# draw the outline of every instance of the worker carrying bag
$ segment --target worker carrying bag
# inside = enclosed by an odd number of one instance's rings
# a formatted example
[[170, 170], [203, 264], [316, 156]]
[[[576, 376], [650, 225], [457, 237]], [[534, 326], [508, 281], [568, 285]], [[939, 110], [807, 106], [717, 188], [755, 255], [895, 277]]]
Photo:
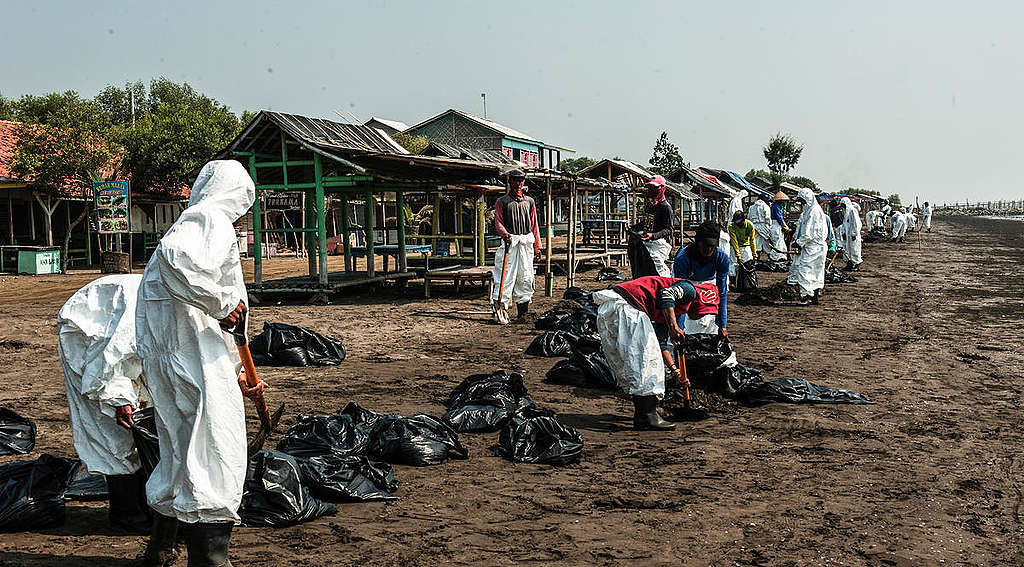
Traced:
[[735, 291], [743, 293], [757, 290], [758, 286], [757, 274], [755, 266], [755, 262], [752, 260], [744, 263], [740, 263], [737, 267], [737, 274], [736, 287]]

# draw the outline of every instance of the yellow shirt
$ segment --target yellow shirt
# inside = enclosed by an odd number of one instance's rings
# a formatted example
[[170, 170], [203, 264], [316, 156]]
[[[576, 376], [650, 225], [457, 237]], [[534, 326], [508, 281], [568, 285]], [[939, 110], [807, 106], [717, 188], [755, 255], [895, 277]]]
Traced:
[[755, 242], [755, 227], [751, 221], [745, 220], [743, 226], [738, 226], [732, 222], [729, 223], [729, 228], [730, 242], [736, 257], [740, 257], [739, 248], [749, 246], [753, 255], [756, 259], [757, 254]]

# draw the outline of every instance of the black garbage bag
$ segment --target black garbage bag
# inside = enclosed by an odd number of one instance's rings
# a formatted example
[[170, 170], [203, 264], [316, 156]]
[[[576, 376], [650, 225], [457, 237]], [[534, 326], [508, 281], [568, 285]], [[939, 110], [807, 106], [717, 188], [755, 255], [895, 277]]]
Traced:
[[427, 466], [440, 464], [449, 458], [468, 459], [468, 450], [462, 445], [456, 432], [449, 425], [434, 417], [423, 414], [417, 414], [409, 417], [393, 416], [381, 416], [376, 422], [370, 434], [369, 455], [389, 463], [416, 466]]
[[314, 496], [309, 489], [302, 485], [300, 466], [295, 457], [275, 451], [261, 450], [250, 458], [247, 471], [239, 514], [244, 525], [253, 526], [287, 527], [303, 523], [323, 516], [337, 514], [337, 507], [332, 504], [324, 502]]
[[566, 330], [573, 313], [570, 309], [555, 308], [547, 311], [538, 316], [535, 321], [535, 328], [539, 330]]
[[514, 417], [518, 419], [522, 419], [545, 416], [546, 417], [557, 417], [557, 413], [548, 408], [537, 406], [535, 402], [528, 396], [524, 396], [519, 401]]
[[681, 351], [685, 358], [688, 377], [692, 382], [697, 382], [707, 377], [730, 358], [734, 352], [731, 343], [721, 340], [717, 335], [700, 333], [702, 334], [688, 334], [686, 342]]
[[891, 234], [883, 228], [875, 227], [863, 236], [863, 242], [867, 243], [880, 242], [885, 242], [890, 240]]
[[312, 365], [317, 366], [338, 365], [345, 359], [346, 353], [341, 340], [328, 337], [303, 327], [279, 323], [265, 323], [263, 331], [250, 340], [249, 347], [255, 363], [259, 365], [298, 366], [303, 367]]
[[374, 463], [361, 456], [348, 456], [327, 455], [299, 461], [303, 484], [309, 488], [317, 498], [330, 502], [348, 502], [394, 500], [398, 498], [392, 494], [399, 488], [393, 469], [388, 463]]
[[593, 292], [575, 286], [567, 288], [563, 295], [563, 299], [578, 301], [583, 300], [585, 301], [590, 299]]
[[66, 517], [64, 496], [69, 483], [78, 465], [78, 461], [68, 459], [44, 453], [37, 460], [11, 463], [0, 467], [0, 532], [14, 532], [57, 527], [64, 524]]
[[600, 350], [592, 352], [584, 352], [577, 350], [568, 358], [557, 363], [547, 372], [545, 381], [549, 383], [592, 388], [609, 389], [617, 389], [617, 384], [609, 364]]
[[607, 267], [599, 270], [596, 280], [599, 281], [625, 281], [629, 278], [618, 269], [614, 267]]
[[750, 262], [738, 264], [737, 268], [736, 291], [742, 293], [756, 290], [758, 287], [758, 279], [756, 270], [753, 261], [748, 261]]
[[100, 501], [109, 499], [109, 494], [105, 475], [98, 474], [94, 475], [89, 473], [85, 464], [79, 461], [69, 480], [69, 484], [65, 492], [66, 499], [81, 501]]
[[450, 393], [446, 406], [450, 410], [441, 418], [458, 432], [491, 432], [500, 430], [515, 412], [519, 399], [527, 394], [521, 374], [498, 371], [491, 374], [480, 374], [469, 376]]
[[790, 378], [785, 378], [765, 381], [752, 380], [741, 384], [737, 389], [736, 398], [749, 405], [761, 405], [774, 402], [793, 403], [868, 404], [872, 403], [865, 395], [856, 392], [817, 385], [804, 379]]
[[0, 455], [25, 454], [34, 449], [36, 433], [36, 425], [33, 420], [21, 416], [9, 408], [0, 407]]
[[156, 429], [154, 409], [150, 407], [133, 413], [133, 425], [131, 432], [140, 460], [141, 468], [147, 479], [152, 473], [158, 464], [160, 456], [158, 439]]
[[755, 263], [755, 270], [762, 272], [788, 272], [789, 268], [789, 265], [787, 261], [770, 260], [757, 260]]
[[346, 415], [351, 416], [355, 424], [369, 433], [378, 420], [384, 417], [401, 417], [397, 414], [380, 414], [364, 408], [356, 402], [351, 401], [341, 410], [340, 415]]
[[527, 348], [525, 353], [532, 356], [551, 357], [568, 356], [572, 351], [579, 338], [568, 331], [556, 330], [554, 331], [546, 331], [536, 337]]
[[577, 430], [561, 423], [554, 416], [539, 416], [535, 417], [515, 417], [500, 433], [497, 454], [512, 461], [539, 464], [562, 465], [578, 462], [581, 456], [583, 447], [583, 438]]
[[310, 458], [328, 454], [340, 456], [365, 454], [369, 441], [367, 429], [357, 424], [352, 415], [335, 415], [299, 416], [297, 422], [287, 430], [284, 437], [277, 445], [278, 451], [300, 458]]
[[826, 269], [824, 279], [825, 283], [835, 284], [840, 283], [854, 283], [858, 280], [853, 276], [840, 270], [833, 266]]

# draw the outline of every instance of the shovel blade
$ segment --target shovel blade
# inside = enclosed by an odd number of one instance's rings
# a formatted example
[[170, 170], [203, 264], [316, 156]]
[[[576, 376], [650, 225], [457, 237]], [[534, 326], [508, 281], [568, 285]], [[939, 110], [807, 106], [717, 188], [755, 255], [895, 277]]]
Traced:
[[247, 449], [247, 453], [250, 457], [259, 452], [265, 443], [269, 434], [275, 430], [284, 412], [285, 406], [283, 402], [274, 413], [270, 416], [269, 423], [261, 423], [261, 426], [249, 443]]

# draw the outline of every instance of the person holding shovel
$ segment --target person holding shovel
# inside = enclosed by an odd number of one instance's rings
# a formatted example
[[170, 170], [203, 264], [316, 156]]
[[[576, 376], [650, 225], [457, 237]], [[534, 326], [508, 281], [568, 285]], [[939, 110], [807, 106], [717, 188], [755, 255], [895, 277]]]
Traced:
[[679, 385], [684, 385], [682, 370], [674, 362], [674, 346], [685, 342], [685, 333], [677, 323], [677, 314], [683, 314], [696, 319], [717, 313], [720, 300], [717, 286], [713, 283], [696, 284], [685, 279], [656, 276], [646, 276], [622, 283], [609, 290], [595, 291], [593, 298], [598, 307], [597, 325], [603, 351], [621, 388], [632, 396], [634, 407], [633, 425], [635, 429], [672, 430], [675, 425], [664, 420], [657, 412], [658, 399], [666, 393], [665, 369], [670, 371], [672, 379]]
[[492, 276], [494, 285], [491, 299], [496, 323], [509, 324], [508, 307], [513, 300], [517, 308], [516, 319], [525, 320], [534, 291], [534, 257], [540, 250], [540, 239], [535, 200], [524, 194], [525, 175], [521, 169], [512, 169], [507, 174], [508, 192], [495, 203], [495, 228], [503, 243], [495, 253], [495, 262]]
[[143, 559], [143, 565], [164, 565], [172, 556], [179, 525], [184, 533], [190, 566], [228, 566], [228, 547], [233, 526], [241, 520], [238, 515], [247, 465], [246, 430], [243, 396], [259, 398], [267, 384], [260, 382], [249, 388], [241, 371], [241, 361], [231, 335], [227, 331], [243, 321], [247, 310], [247, 298], [233, 223], [250, 209], [255, 199], [255, 185], [244, 167], [234, 160], [211, 161], [202, 168], [191, 190], [189, 205], [161, 240], [142, 274], [136, 312], [136, 339], [143, 372], [155, 409], [160, 459], [147, 484], [147, 499], [155, 514], [150, 541]]

